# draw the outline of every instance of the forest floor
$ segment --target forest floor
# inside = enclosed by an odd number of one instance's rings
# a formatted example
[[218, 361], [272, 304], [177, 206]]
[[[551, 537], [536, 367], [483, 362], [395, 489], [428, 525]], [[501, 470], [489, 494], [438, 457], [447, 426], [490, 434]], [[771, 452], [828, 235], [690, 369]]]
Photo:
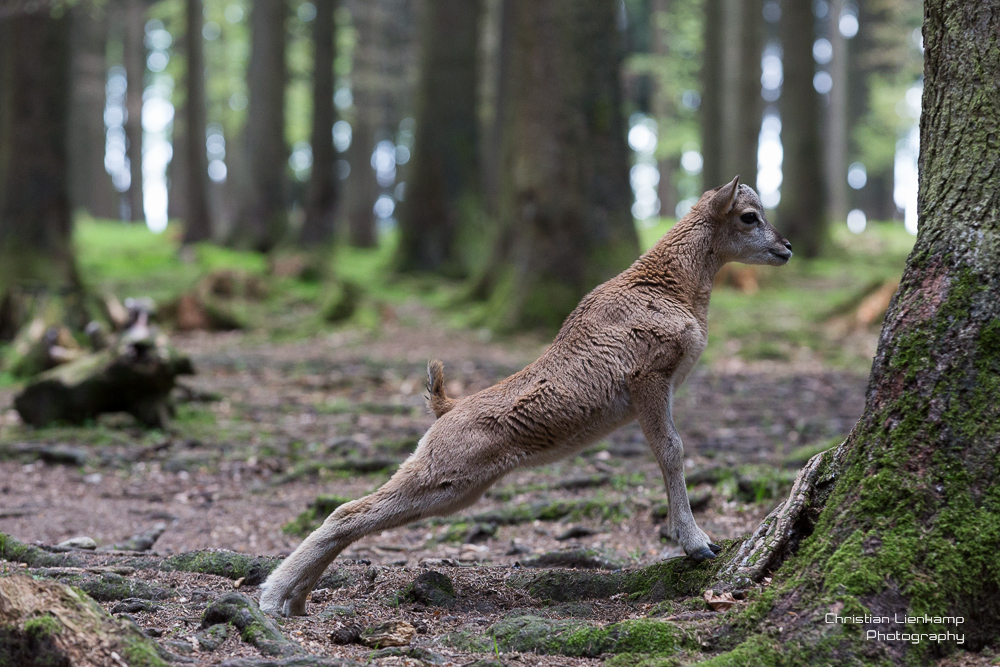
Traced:
[[[349, 328], [299, 341], [269, 342], [238, 333], [176, 335], [173, 343], [192, 356], [198, 375], [185, 380], [197, 400], [180, 403], [176, 420], [164, 431], [143, 431], [128, 417], [111, 415], [85, 427], [25, 428], [10, 408], [15, 388], [0, 391], [0, 532], [26, 543], [49, 545], [86, 535], [104, 550], [163, 523], [164, 531], [147, 556], [167, 556], [200, 549], [226, 549], [262, 557], [289, 554], [310, 524], [301, 518], [297, 533], [288, 525], [323, 494], [356, 499], [382, 484], [433, 421], [423, 402], [426, 359], [444, 359], [450, 395], [463, 396], [488, 386], [534, 360], [546, 344], [536, 336], [493, 341], [475, 332], [438, 326], [435, 312], [412, 300], [396, 306], [377, 328]], [[331, 632], [350, 624], [368, 628], [388, 620], [406, 620], [418, 630], [413, 645], [432, 653], [378, 654], [370, 664], [468, 664], [478, 657], [498, 659], [506, 665], [579, 665], [600, 663], [600, 658], [494, 651], [485, 656], [467, 652], [456, 637], [481, 637], [499, 621], [523, 615], [604, 624], [651, 616], [687, 619], [696, 625], [716, 614], [698, 597], [679, 605], [650, 603], [621, 594], [598, 602], [557, 604], [538, 599], [510, 582], [533, 567], [579, 566], [609, 570], [631, 569], [683, 555], [679, 547], [658, 535], [665, 495], [660, 471], [635, 423], [570, 459], [547, 467], [514, 472], [491, 489], [479, 503], [455, 516], [424, 521], [363, 539], [345, 551], [335, 564], [335, 583], [312, 594], [308, 617], [282, 621], [282, 632], [309, 653], [371, 661], [372, 648], [332, 643]], [[749, 532], [786, 493], [795, 473], [811, 453], [840, 442], [862, 412], [866, 376], [858, 371], [832, 369], [813, 359], [747, 361], [718, 352], [692, 374], [676, 401], [674, 414], [686, 447], [686, 466], [700, 526], [718, 542]], [[89, 567], [118, 563], [112, 571], [168, 591], [126, 613], [113, 592], [102, 601], [107, 610], [127, 614], [169, 649], [208, 665], [260, 652], [231, 633], [214, 651], [195, 638], [205, 608], [240, 583], [218, 575], [158, 570], [155, 558], [122, 568], [120, 552], [90, 553], [73, 552]], [[405, 600], [398, 594], [417, 577], [432, 568], [452, 580], [457, 600], [442, 608]], [[71, 569], [39, 572], [60, 578], [80, 573]], [[257, 587], [243, 585], [238, 590], [257, 598]], [[0, 562], [0, 571], [15, 571], [23, 566]]]

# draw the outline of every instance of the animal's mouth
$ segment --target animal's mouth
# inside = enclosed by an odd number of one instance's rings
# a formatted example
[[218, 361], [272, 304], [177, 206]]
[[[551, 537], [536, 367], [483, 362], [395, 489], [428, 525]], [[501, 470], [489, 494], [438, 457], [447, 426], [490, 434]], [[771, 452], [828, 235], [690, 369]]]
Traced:
[[780, 251], [773, 249], [768, 250], [769, 253], [783, 262], [787, 262], [791, 257], [793, 253], [788, 250], [784, 250]]

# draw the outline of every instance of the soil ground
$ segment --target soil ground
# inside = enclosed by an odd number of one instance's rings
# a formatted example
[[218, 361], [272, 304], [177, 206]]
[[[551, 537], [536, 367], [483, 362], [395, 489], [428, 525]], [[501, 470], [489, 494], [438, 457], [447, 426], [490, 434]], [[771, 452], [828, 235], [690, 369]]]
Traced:
[[[51, 545], [76, 536], [92, 537], [100, 547], [110, 547], [161, 522], [167, 525], [153, 552], [166, 555], [198, 549], [227, 549], [255, 555], [289, 554], [301, 538], [281, 530], [322, 493], [357, 498], [382, 484], [434, 419], [424, 407], [423, 388], [427, 358], [444, 360], [449, 394], [461, 397], [492, 384], [536, 358], [546, 343], [531, 337], [493, 341], [476, 333], [437, 328], [432, 313], [415, 303], [398, 307], [377, 331], [345, 330], [293, 343], [255, 342], [242, 334], [192, 334], [173, 338], [191, 356], [199, 373], [184, 384], [219, 399], [181, 403], [176, 420], [166, 431], [142, 432], [130, 418], [115, 415], [87, 427], [32, 430], [21, 425], [13, 409], [0, 414], [0, 440], [6, 453], [0, 464], [0, 531], [28, 543]], [[368, 659], [371, 648], [333, 644], [328, 635], [345, 617], [364, 627], [389, 619], [407, 620], [419, 630], [415, 644], [430, 649], [453, 665], [466, 665], [477, 657], [443, 644], [442, 634], [462, 629], [474, 635], [512, 612], [610, 622], [663, 612], [650, 604], [615, 598], [588, 604], [546, 606], [504, 583], [513, 574], [525, 571], [533, 557], [574, 547], [594, 550], [609, 568], [636, 567], [683, 554], [677, 545], [660, 539], [655, 509], [666, 499], [658, 467], [635, 423], [568, 460], [542, 468], [516, 471], [458, 517], [425, 521], [363, 539], [347, 550], [335, 563], [352, 575], [348, 586], [313, 593], [307, 618], [285, 620], [282, 630], [312, 653]], [[716, 541], [740, 536], [752, 529], [782, 497], [807, 451], [836, 443], [847, 434], [862, 411], [866, 376], [855, 372], [832, 370], [813, 360], [747, 362], [717, 354], [711, 366], [699, 365], [675, 401], [674, 415], [686, 448], [688, 474], [708, 479], [689, 488], [691, 495], [711, 496], [695, 518]], [[205, 574], [140, 570], [129, 575], [177, 590], [154, 611], [132, 613], [136, 622], [177, 646], [190, 645], [205, 607], [235, 582]], [[459, 601], [445, 610], [399, 601], [394, 595], [429, 566], [453, 580]], [[469, 538], [480, 515], [548, 505], [560, 500], [575, 503], [566, 517], [496, 526]], [[78, 448], [87, 459], [83, 466], [33, 461], [23, 444]], [[216, 664], [234, 655], [256, 656], [258, 651], [231, 635], [218, 650], [190, 652], [200, 664]], [[504, 653], [504, 665], [598, 665], [600, 659]], [[376, 465], [373, 460], [390, 464], [383, 470], [367, 473], [339, 469], [329, 462]], [[382, 657], [373, 664], [422, 664], [410, 658]], [[14, 389], [0, 389], [0, 410], [11, 405]], [[2, 572], [21, 567], [0, 561]], [[255, 586], [240, 589], [256, 598]], [[703, 603], [693, 614], [710, 613]]]

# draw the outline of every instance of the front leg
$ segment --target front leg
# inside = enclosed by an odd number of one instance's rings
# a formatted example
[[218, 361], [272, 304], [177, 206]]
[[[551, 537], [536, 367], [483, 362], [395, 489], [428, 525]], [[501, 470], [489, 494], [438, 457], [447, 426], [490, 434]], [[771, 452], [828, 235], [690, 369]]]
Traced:
[[659, 463], [665, 482], [668, 499], [667, 531], [670, 536], [679, 542], [687, 555], [697, 561], [713, 559], [720, 550], [698, 526], [691, 510], [686, 488], [683, 465], [683, 444], [672, 420], [672, 389], [668, 379], [662, 375], [652, 375], [638, 379], [632, 383], [631, 392], [639, 423]]

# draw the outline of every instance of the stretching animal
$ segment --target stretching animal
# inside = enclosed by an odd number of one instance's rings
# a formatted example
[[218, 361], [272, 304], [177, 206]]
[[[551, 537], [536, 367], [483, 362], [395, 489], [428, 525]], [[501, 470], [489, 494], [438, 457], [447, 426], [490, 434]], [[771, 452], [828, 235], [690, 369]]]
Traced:
[[719, 549], [697, 525], [689, 505], [683, 471], [683, 445], [672, 420], [672, 398], [706, 346], [708, 307], [714, 276], [729, 261], [782, 266], [792, 256], [790, 243], [767, 221], [758, 195], [738, 178], [704, 194], [690, 212], [631, 267], [589, 293], [567, 319], [550, 347], [540, 358], [521, 371], [487, 389], [458, 400], [445, 396], [442, 365], [433, 361], [428, 366], [430, 404], [438, 419], [420, 440], [417, 448], [387, 483], [368, 496], [340, 506], [265, 581], [260, 607], [267, 613], [304, 616], [307, 596], [330, 562], [351, 543], [368, 534], [396, 527], [425, 517], [449, 514], [473, 504], [494, 482], [516, 468], [544, 464], [566, 457], [632, 420], [637, 419], [662, 469], [669, 502], [667, 530], [690, 557], [698, 561], [714, 558]]

